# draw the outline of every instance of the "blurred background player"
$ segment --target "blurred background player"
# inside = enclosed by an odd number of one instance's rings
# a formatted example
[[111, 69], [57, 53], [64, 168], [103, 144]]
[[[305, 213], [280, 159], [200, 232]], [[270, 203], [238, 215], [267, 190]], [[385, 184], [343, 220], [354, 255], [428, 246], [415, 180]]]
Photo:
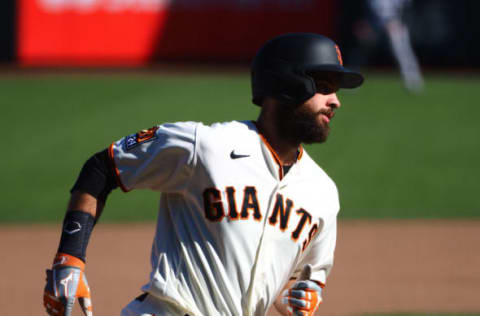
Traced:
[[412, 48], [409, 31], [408, 27], [404, 19], [405, 11], [411, 4], [412, 0], [365, 0], [366, 19], [362, 19], [356, 23], [353, 31], [354, 35], [359, 41], [361, 52], [355, 49], [354, 57], [354, 63], [362, 65], [366, 64], [365, 60], [372, 49], [377, 48], [380, 36], [386, 35], [393, 56], [398, 64], [405, 87], [408, 91], [417, 93], [423, 91], [424, 82], [417, 58]]

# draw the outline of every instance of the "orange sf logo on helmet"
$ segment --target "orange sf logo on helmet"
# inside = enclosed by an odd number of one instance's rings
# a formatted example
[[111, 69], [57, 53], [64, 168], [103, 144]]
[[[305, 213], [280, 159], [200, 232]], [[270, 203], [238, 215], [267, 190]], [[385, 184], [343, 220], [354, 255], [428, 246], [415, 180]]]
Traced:
[[339, 45], [335, 45], [335, 47], [337, 55], [338, 60], [341, 66], [343, 66], [343, 62], [340, 50], [338, 46]]

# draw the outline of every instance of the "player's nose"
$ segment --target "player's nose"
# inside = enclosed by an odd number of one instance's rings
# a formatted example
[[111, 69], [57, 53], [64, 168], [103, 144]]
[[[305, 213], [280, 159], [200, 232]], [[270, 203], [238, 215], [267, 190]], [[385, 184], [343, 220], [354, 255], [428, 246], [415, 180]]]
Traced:
[[339, 108], [341, 105], [341, 104], [338, 98], [336, 93], [331, 93], [333, 94], [330, 94], [328, 99], [327, 100], [327, 106], [333, 109]]

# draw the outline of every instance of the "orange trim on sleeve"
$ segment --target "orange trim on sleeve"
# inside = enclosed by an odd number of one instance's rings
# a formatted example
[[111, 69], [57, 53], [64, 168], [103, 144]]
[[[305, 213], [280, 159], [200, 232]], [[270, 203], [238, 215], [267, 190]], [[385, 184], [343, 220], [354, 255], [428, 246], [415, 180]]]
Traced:
[[114, 143], [113, 143], [109, 146], [108, 151], [109, 157], [111, 161], [113, 168], [114, 168], [116, 181], [118, 185], [122, 190], [123, 192], [127, 192], [131, 191], [127, 189], [123, 184], [120, 178], [120, 172], [115, 163], [113, 149]]

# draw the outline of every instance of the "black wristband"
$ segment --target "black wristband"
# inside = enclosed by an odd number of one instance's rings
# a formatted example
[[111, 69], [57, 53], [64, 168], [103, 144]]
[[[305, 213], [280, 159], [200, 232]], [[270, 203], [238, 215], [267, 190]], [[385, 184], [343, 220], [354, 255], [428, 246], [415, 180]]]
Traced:
[[87, 245], [88, 245], [89, 239], [95, 223], [95, 219], [91, 214], [81, 211], [75, 211], [77, 210], [67, 212], [64, 219], [61, 238], [58, 252], [65, 253], [76, 257], [85, 262]]

